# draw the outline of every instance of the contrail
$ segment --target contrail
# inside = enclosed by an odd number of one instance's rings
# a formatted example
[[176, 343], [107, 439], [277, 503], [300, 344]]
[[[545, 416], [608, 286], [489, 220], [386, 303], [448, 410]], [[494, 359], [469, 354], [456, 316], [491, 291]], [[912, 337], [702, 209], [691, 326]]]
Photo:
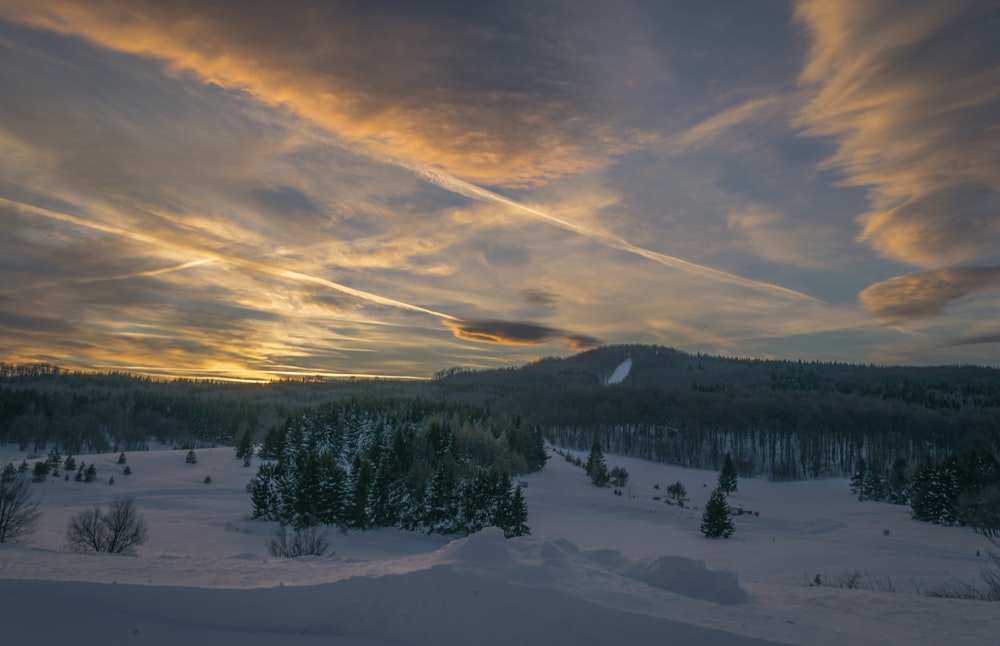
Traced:
[[382, 158], [382, 160], [406, 168], [420, 177], [449, 191], [479, 201], [493, 203], [510, 207], [535, 218], [615, 248], [691, 274], [706, 276], [719, 281], [798, 300], [804, 300], [811, 303], [822, 303], [822, 301], [801, 292], [770, 283], [750, 279], [731, 273], [694, 263], [637, 246], [622, 238], [573, 223], [554, 216], [450, 175], [411, 164], [402, 160]]
[[189, 262], [183, 266], [193, 266], [214, 260], [278, 277], [320, 285], [369, 302], [401, 309], [428, 314], [442, 319], [459, 320], [454, 316], [350, 287], [319, 277], [292, 270], [273, 267], [265, 264], [225, 255], [209, 250], [199, 249], [162, 240], [153, 236], [98, 222], [90, 221], [71, 215], [0, 197], [0, 204], [25, 212], [139, 242], [189, 254], [195, 253], [206, 258]]

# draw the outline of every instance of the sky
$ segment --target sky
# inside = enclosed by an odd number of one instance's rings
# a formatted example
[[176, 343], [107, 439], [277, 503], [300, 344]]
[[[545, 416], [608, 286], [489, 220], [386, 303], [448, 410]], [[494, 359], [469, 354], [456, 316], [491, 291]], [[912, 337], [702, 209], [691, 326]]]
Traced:
[[711, 354], [879, 364], [1000, 364], [1000, 7], [995, 0], [509, 1], [410, 1], [0, 0], [0, 361], [153, 375], [267, 380], [312, 375], [362, 375], [424, 378], [449, 367], [497, 368], [613, 344], [646, 343]]

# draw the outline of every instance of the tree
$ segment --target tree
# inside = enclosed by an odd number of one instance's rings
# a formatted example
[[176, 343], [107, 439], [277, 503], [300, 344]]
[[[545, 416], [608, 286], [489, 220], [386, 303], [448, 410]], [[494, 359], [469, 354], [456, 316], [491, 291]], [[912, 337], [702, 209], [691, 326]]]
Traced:
[[66, 534], [67, 548], [74, 552], [85, 552], [92, 551], [119, 554], [128, 553], [146, 541], [148, 536], [147, 527], [143, 517], [137, 510], [132, 497], [120, 497], [113, 500], [107, 513], [102, 513], [99, 505], [75, 514], [68, 523]]
[[121, 452], [117, 460], [117, 464], [122, 465], [126, 464], [126, 454], [123, 452]]
[[195, 452], [193, 448], [187, 452], [186, 457], [186, 464], [193, 464], [197, 463], [197, 457]]
[[20, 543], [34, 532], [40, 515], [39, 502], [34, 496], [30, 484], [25, 476], [21, 474], [11, 464], [6, 466], [0, 476], [0, 543]]
[[38, 461], [34, 464], [32, 481], [37, 482], [44, 482], [50, 470], [50, 466], [48, 462]]
[[83, 473], [83, 482], [91, 482], [96, 479], [97, 475], [97, 471], [95, 466], [92, 464], [87, 466]]
[[617, 487], [624, 487], [628, 484], [629, 475], [626, 469], [617, 465], [616, 467], [612, 468], [610, 474], [610, 479], [613, 485]]
[[686, 489], [680, 481], [678, 481], [668, 486], [667, 490], [667, 495], [678, 503], [683, 503], [684, 499], [686, 499], [687, 493]]
[[851, 493], [857, 496], [860, 501], [865, 500], [864, 491], [864, 485], [866, 476], [867, 468], [866, 462], [863, 458], [859, 458], [857, 462], [849, 484]]
[[587, 474], [595, 485], [601, 487], [607, 485], [610, 477], [600, 443], [595, 439], [592, 445], [585, 469]]
[[76, 468], [76, 464], [75, 460], [72, 455], [67, 455], [64, 462], [63, 468], [67, 471], [74, 471]]
[[736, 491], [738, 486], [738, 479], [735, 467], [730, 453], [726, 453], [723, 465], [719, 475], [718, 486], [726, 495]]
[[236, 458], [242, 460], [243, 466], [248, 468], [251, 464], [251, 460], [254, 452], [253, 447], [251, 430], [247, 427], [240, 438], [235, 449]]
[[726, 495], [721, 488], [716, 488], [711, 494], [704, 511], [701, 526], [702, 533], [708, 538], [728, 538], [734, 533], [735, 529], [730, 513]]

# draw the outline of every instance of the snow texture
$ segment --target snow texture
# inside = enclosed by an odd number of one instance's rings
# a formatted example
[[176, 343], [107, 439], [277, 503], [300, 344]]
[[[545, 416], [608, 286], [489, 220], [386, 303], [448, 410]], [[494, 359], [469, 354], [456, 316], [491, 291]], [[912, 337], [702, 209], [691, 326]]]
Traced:
[[623, 382], [630, 372], [632, 365], [632, 360], [630, 357], [625, 359], [622, 363], [618, 365], [613, 373], [606, 381], [606, 385], [619, 384]]
[[[1000, 624], [997, 604], [929, 598], [916, 594], [910, 580], [926, 585], [974, 578], [985, 559], [976, 554], [985, 541], [966, 529], [927, 525], [911, 520], [906, 508], [853, 500], [845, 480], [776, 483], [744, 478], [730, 502], [756, 512], [736, 517], [736, 534], [729, 540], [706, 540], [697, 529], [703, 505], [717, 474], [608, 455], [609, 464], [627, 467], [632, 481], [622, 497], [591, 485], [582, 470], [554, 455], [543, 472], [525, 477], [532, 536], [506, 540], [497, 528], [458, 538], [390, 530], [328, 534], [334, 555], [291, 559], [270, 558], [264, 546], [275, 525], [247, 519], [250, 500], [243, 488], [253, 473], [222, 449], [199, 449], [197, 465], [185, 464], [183, 451], [129, 453], [133, 475], [121, 476], [116, 455], [76, 456], [101, 471], [96, 483], [52, 480], [34, 485], [43, 499], [43, 518], [31, 545], [0, 545], [0, 620], [4, 643], [253, 645], [514, 644], [861, 644], [993, 644]], [[150, 539], [134, 556], [68, 553], [62, 545], [66, 520], [79, 510], [124, 494], [134, 496], [149, 525]], [[861, 569], [880, 581], [891, 578], [898, 592], [847, 590], [830, 585], [846, 568]], [[680, 508], [658, 500], [666, 484], [679, 480], [692, 492], [689, 507]], [[20, 462], [24, 454], [0, 448], [0, 460]], [[827, 584], [808, 586], [818, 573]]]

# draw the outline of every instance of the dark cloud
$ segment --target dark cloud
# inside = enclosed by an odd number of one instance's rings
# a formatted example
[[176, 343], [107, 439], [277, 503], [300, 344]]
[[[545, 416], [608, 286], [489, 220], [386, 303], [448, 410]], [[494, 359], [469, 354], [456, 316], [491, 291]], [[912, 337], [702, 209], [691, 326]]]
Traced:
[[255, 207], [271, 215], [281, 218], [291, 218], [314, 217], [322, 215], [323, 211], [307, 194], [291, 186], [283, 185], [274, 187], [252, 189], [250, 196], [251, 201]]
[[521, 296], [528, 304], [546, 306], [552, 305], [559, 300], [557, 295], [551, 292], [539, 289], [529, 288], [525, 288], [520, 291]]
[[957, 338], [951, 341], [946, 347], [954, 347], [971, 345], [990, 344], [1000, 344], [1000, 331], [999, 333], [966, 336]]
[[600, 341], [592, 337], [570, 333], [557, 329], [532, 323], [495, 320], [466, 321], [458, 320], [445, 320], [445, 324], [451, 328], [456, 337], [472, 341], [510, 345], [538, 345], [552, 341], [560, 341], [575, 350], [586, 349], [600, 345]]
[[890, 319], [928, 318], [943, 314], [945, 309], [949, 305], [969, 298], [977, 292], [1000, 288], [1000, 267], [968, 267], [939, 269], [905, 276], [898, 276], [871, 286], [861, 292], [860, 299], [863, 306], [874, 315]]

